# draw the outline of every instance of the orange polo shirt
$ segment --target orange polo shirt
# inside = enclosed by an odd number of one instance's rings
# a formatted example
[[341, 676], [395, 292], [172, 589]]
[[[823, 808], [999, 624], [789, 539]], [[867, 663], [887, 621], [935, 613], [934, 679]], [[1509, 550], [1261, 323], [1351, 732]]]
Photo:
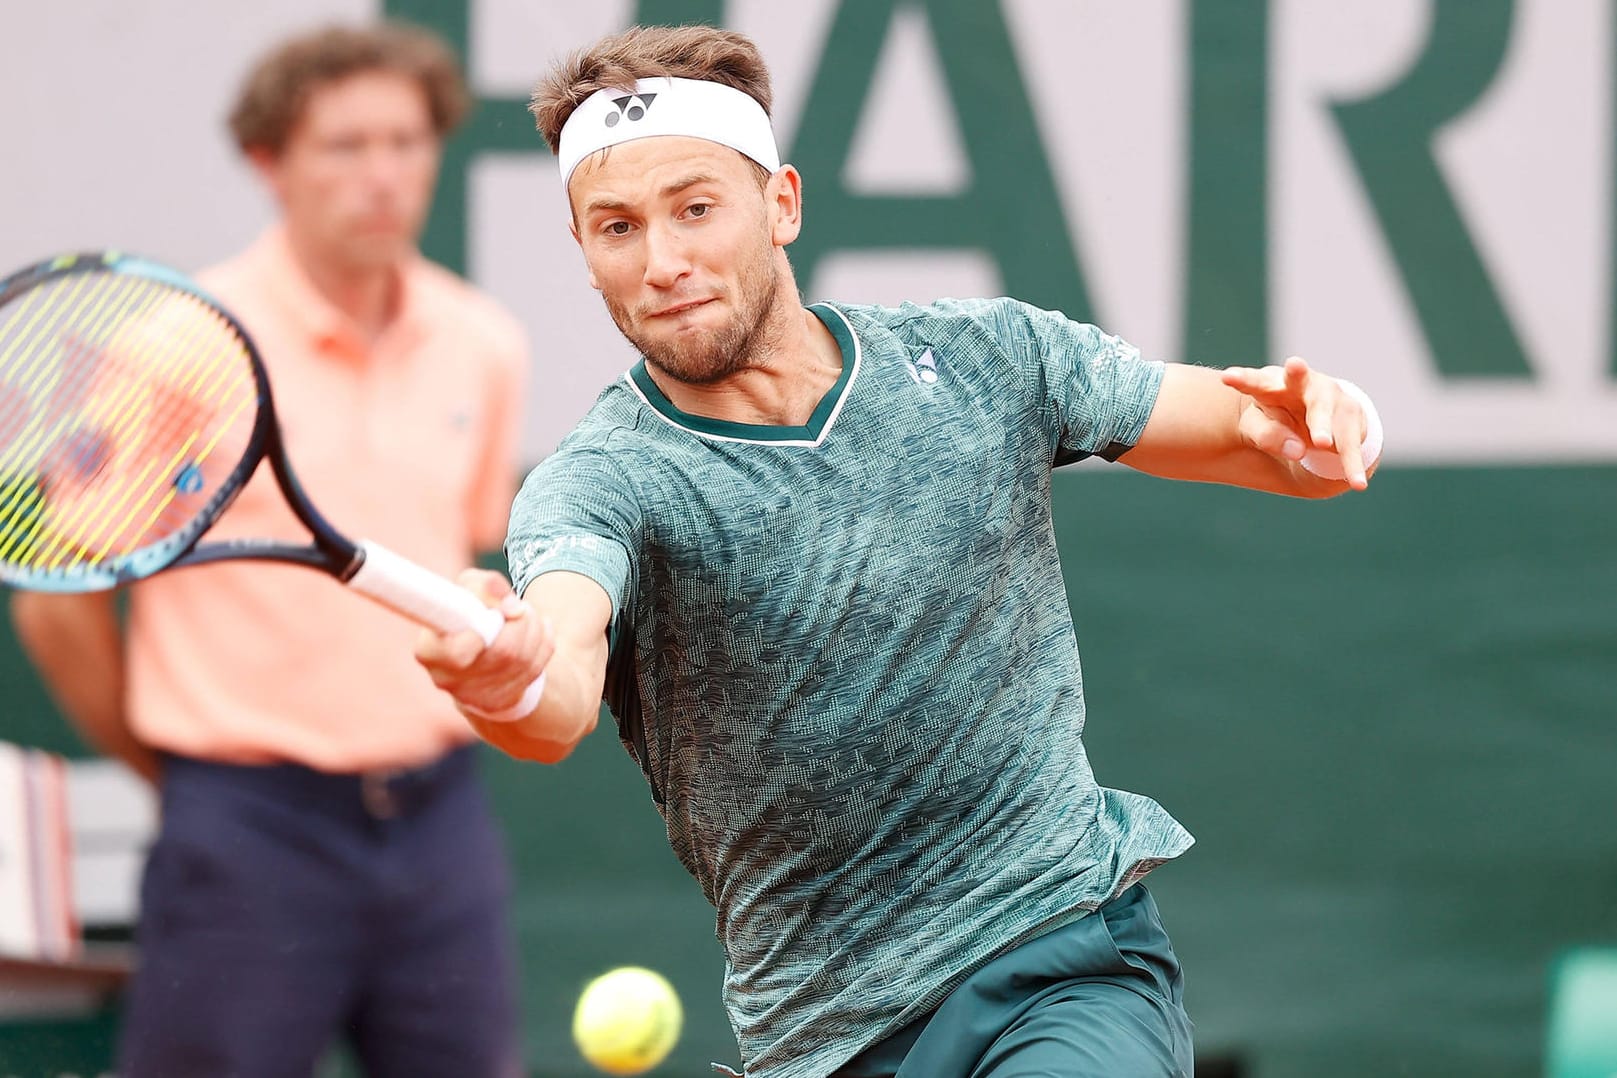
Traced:
[[[524, 336], [514, 317], [455, 276], [420, 258], [404, 270], [399, 315], [376, 342], [366, 343], [346, 316], [317, 293], [294, 259], [285, 233], [274, 228], [238, 257], [198, 275], [202, 284], [243, 322], [264, 359], [292, 467], [316, 508], [349, 538], [373, 540], [450, 577], [502, 542], [516, 485], [519, 420], [527, 360]], [[468, 725], [412, 658], [418, 628], [314, 570], [271, 563], [226, 562], [164, 573], [131, 586], [128, 632], [128, 708], [133, 732], [156, 748], [200, 758], [240, 763], [292, 762], [331, 772], [417, 766], [474, 737]], [[287, 507], [265, 463], [206, 537], [261, 536], [305, 542], [309, 534]]]

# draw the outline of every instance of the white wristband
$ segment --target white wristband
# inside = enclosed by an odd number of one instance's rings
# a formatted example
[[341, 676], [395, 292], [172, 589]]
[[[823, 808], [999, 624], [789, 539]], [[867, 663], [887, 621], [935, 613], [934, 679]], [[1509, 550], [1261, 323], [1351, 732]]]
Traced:
[[499, 711], [487, 711], [457, 701], [457, 705], [464, 714], [480, 720], [499, 723], [514, 722], [527, 717], [536, 709], [542, 696], [545, 683], [545, 672], [541, 672], [539, 676], [527, 687], [517, 704]]
[[[1382, 452], [1384, 435], [1382, 422], [1376, 409], [1368, 395], [1354, 383], [1338, 377], [1337, 382], [1343, 392], [1359, 404], [1365, 415], [1366, 427], [1361, 446], [1363, 465], [1367, 472], [1375, 464]], [[1334, 449], [1310, 448], [1300, 462], [1305, 471], [1322, 478], [1332, 480], [1345, 480], [1346, 475], [1342, 468], [1339, 452]]]

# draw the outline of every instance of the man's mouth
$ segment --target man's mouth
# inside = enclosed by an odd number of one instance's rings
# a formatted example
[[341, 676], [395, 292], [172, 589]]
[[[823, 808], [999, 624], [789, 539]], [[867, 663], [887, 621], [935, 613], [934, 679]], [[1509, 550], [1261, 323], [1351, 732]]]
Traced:
[[657, 318], [675, 316], [691, 311], [712, 301], [710, 298], [705, 298], [680, 302], [656, 311], [646, 317]]

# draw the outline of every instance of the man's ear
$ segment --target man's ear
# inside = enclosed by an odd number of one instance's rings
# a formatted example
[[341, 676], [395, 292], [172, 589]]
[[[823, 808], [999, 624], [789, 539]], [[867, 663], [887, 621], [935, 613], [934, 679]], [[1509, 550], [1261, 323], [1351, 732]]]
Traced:
[[783, 166], [772, 175], [766, 185], [764, 194], [772, 215], [771, 228], [773, 244], [783, 248], [796, 240], [802, 229], [802, 182], [800, 174], [793, 166], [788, 164]]

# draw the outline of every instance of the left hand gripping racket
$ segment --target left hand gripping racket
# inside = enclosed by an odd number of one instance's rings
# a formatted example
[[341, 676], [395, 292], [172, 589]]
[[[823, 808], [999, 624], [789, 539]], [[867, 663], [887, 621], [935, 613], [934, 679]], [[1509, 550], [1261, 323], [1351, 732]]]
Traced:
[[[302, 490], [288, 462], [262, 361], [241, 323], [196, 285], [174, 270], [112, 251], [68, 256], [34, 265], [0, 281], [0, 580], [17, 588], [61, 592], [104, 590], [174, 567], [231, 559], [280, 561], [319, 569], [394, 611], [445, 634], [470, 629], [491, 644], [504, 617], [459, 586], [371, 541], [350, 541], [322, 517]], [[310, 532], [307, 546], [267, 539], [231, 538], [198, 544], [266, 457], [289, 506]]]

